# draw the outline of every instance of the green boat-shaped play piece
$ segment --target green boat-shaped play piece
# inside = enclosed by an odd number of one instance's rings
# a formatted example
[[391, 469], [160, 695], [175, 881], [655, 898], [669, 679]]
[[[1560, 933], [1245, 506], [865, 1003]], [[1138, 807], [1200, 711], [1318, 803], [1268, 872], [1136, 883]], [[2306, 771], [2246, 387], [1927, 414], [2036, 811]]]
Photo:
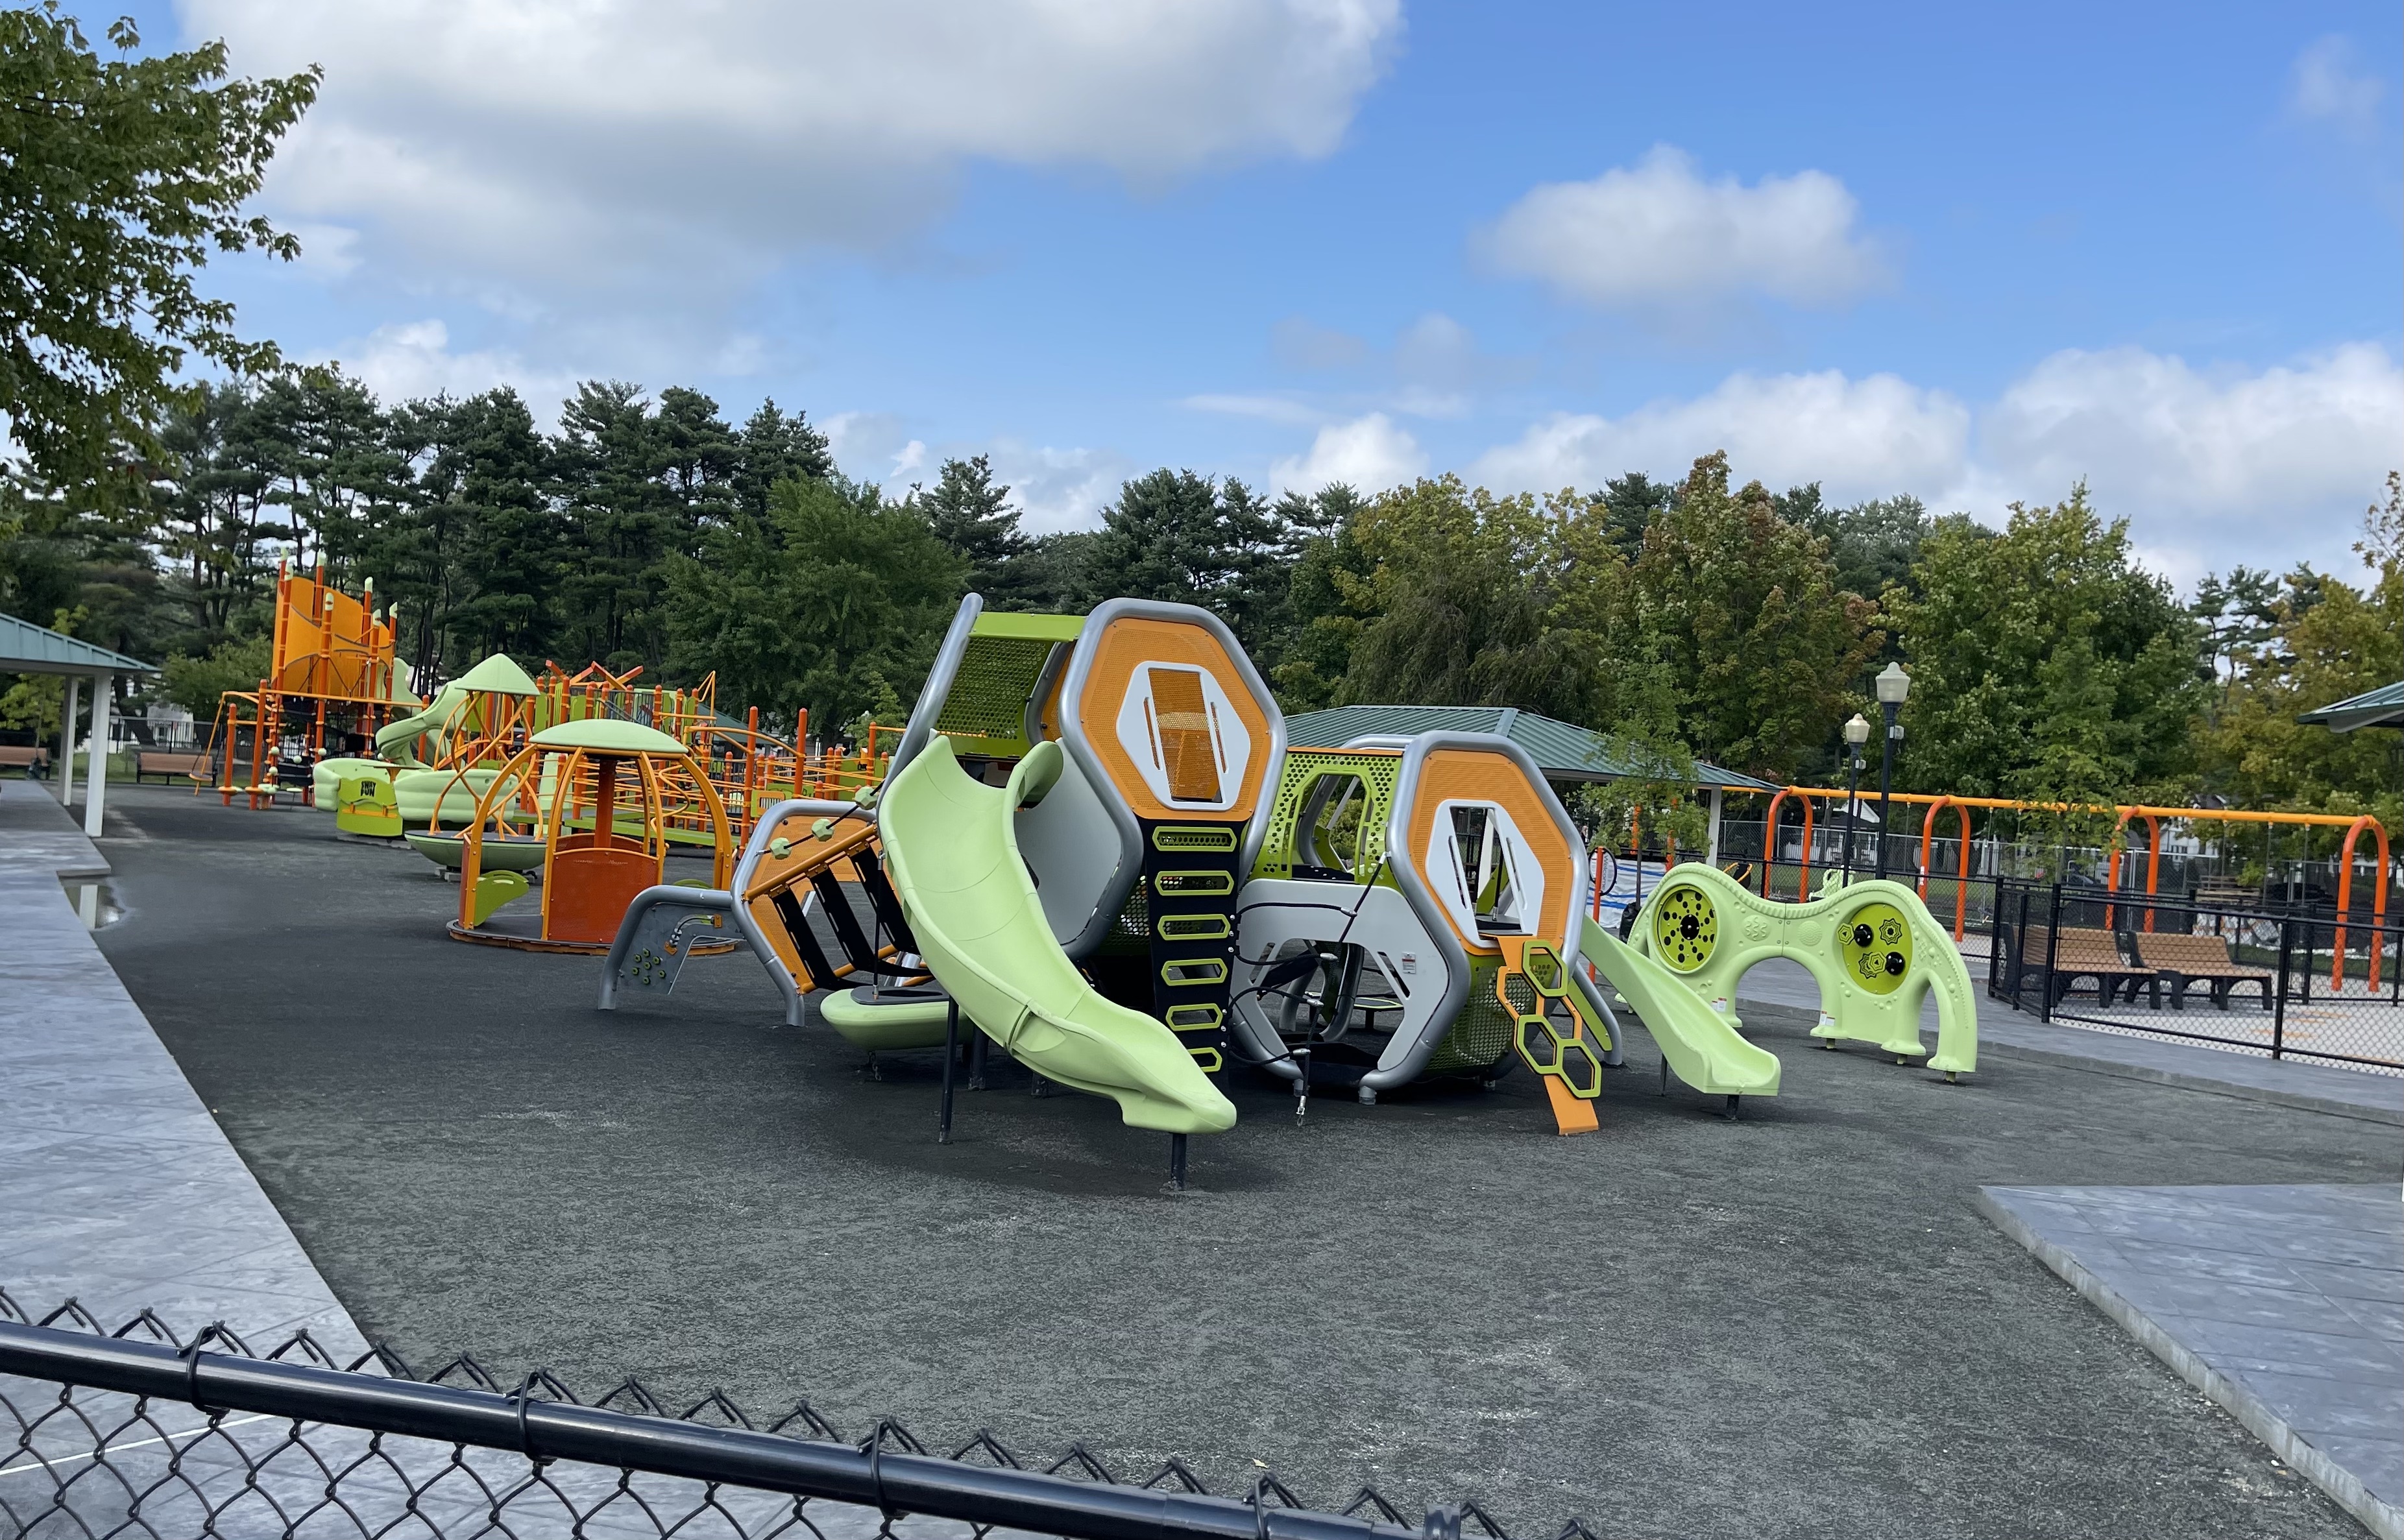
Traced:
[[[542, 867], [545, 856], [545, 843], [539, 839], [486, 839], [482, 844], [481, 867], [487, 871], [531, 872]], [[411, 847], [438, 866], [454, 871], [464, 867], [465, 837], [458, 834], [407, 831], [403, 837]]]

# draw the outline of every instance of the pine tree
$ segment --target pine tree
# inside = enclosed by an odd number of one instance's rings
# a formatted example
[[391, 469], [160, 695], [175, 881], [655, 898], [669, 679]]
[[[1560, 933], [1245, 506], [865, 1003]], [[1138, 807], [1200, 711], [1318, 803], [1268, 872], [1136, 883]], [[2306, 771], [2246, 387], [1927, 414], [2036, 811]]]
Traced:
[[936, 486], [930, 493], [914, 485], [908, 498], [925, 519], [934, 535], [969, 562], [969, 586], [995, 608], [1011, 607], [1009, 564], [1025, 553], [1030, 543], [1019, 529], [1023, 511], [1009, 503], [1010, 487], [995, 483], [987, 456], [980, 455], [969, 460], [955, 458], [944, 461]]
[[835, 476], [836, 469], [826, 436], [806, 424], [805, 413], [786, 414], [769, 398], [748, 418], [737, 437], [732, 484], [737, 508], [766, 527], [770, 491], [780, 481], [793, 478], [823, 479]]

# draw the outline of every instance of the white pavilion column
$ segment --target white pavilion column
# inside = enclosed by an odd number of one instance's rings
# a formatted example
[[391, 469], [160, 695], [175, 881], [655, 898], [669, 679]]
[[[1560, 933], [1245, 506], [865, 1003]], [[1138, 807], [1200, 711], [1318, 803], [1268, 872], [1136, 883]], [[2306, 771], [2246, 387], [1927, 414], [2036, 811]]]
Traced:
[[101, 834], [109, 748], [112, 674], [105, 671], [93, 674], [93, 695], [91, 711], [91, 760], [87, 774], [84, 828], [88, 837], [97, 839]]
[[70, 673], [66, 678], [59, 746], [57, 791], [63, 807], [71, 807], [74, 783], [73, 756], [81, 676]]
[[1720, 851], [1725, 787], [1713, 787], [1711, 792], [1708, 806], [1708, 863], [1716, 868], [1720, 863]]

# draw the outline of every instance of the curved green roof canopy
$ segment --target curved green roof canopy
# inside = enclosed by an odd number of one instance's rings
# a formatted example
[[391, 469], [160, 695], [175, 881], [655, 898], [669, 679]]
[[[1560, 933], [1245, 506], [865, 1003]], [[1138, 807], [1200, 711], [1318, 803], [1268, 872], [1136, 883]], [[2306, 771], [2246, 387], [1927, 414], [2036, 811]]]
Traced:
[[536, 734], [532, 741], [536, 747], [565, 750], [579, 749], [594, 752], [684, 756], [689, 751], [679, 740], [642, 724], [614, 718], [590, 718], [559, 724]]
[[505, 654], [496, 653], [483, 659], [454, 682], [455, 687], [469, 691], [525, 697], [531, 697], [539, 693], [538, 687], [524, 669]]

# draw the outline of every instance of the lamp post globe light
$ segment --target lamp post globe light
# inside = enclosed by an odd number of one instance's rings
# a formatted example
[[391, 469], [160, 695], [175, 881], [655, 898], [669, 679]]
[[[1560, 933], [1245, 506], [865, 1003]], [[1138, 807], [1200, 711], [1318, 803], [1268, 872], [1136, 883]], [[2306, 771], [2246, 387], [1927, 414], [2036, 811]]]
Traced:
[[1849, 792], [1846, 817], [1843, 867], [1845, 883], [1850, 884], [1857, 829], [1858, 795], [1860, 773], [1866, 765], [1861, 753], [1870, 732], [1870, 724], [1857, 712], [1841, 728], [1850, 766]]
[[1894, 747], [1904, 733], [1897, 717], [1909, 691], [1909, 676], [1899, 663], [1891, 662], [1874, 680], [1875, 692], [1880, 704], [1885, 726], [1881, 757], [1880, 822], [1876, 875], [1881, 881], [1887, 876], [1889, 804]]

